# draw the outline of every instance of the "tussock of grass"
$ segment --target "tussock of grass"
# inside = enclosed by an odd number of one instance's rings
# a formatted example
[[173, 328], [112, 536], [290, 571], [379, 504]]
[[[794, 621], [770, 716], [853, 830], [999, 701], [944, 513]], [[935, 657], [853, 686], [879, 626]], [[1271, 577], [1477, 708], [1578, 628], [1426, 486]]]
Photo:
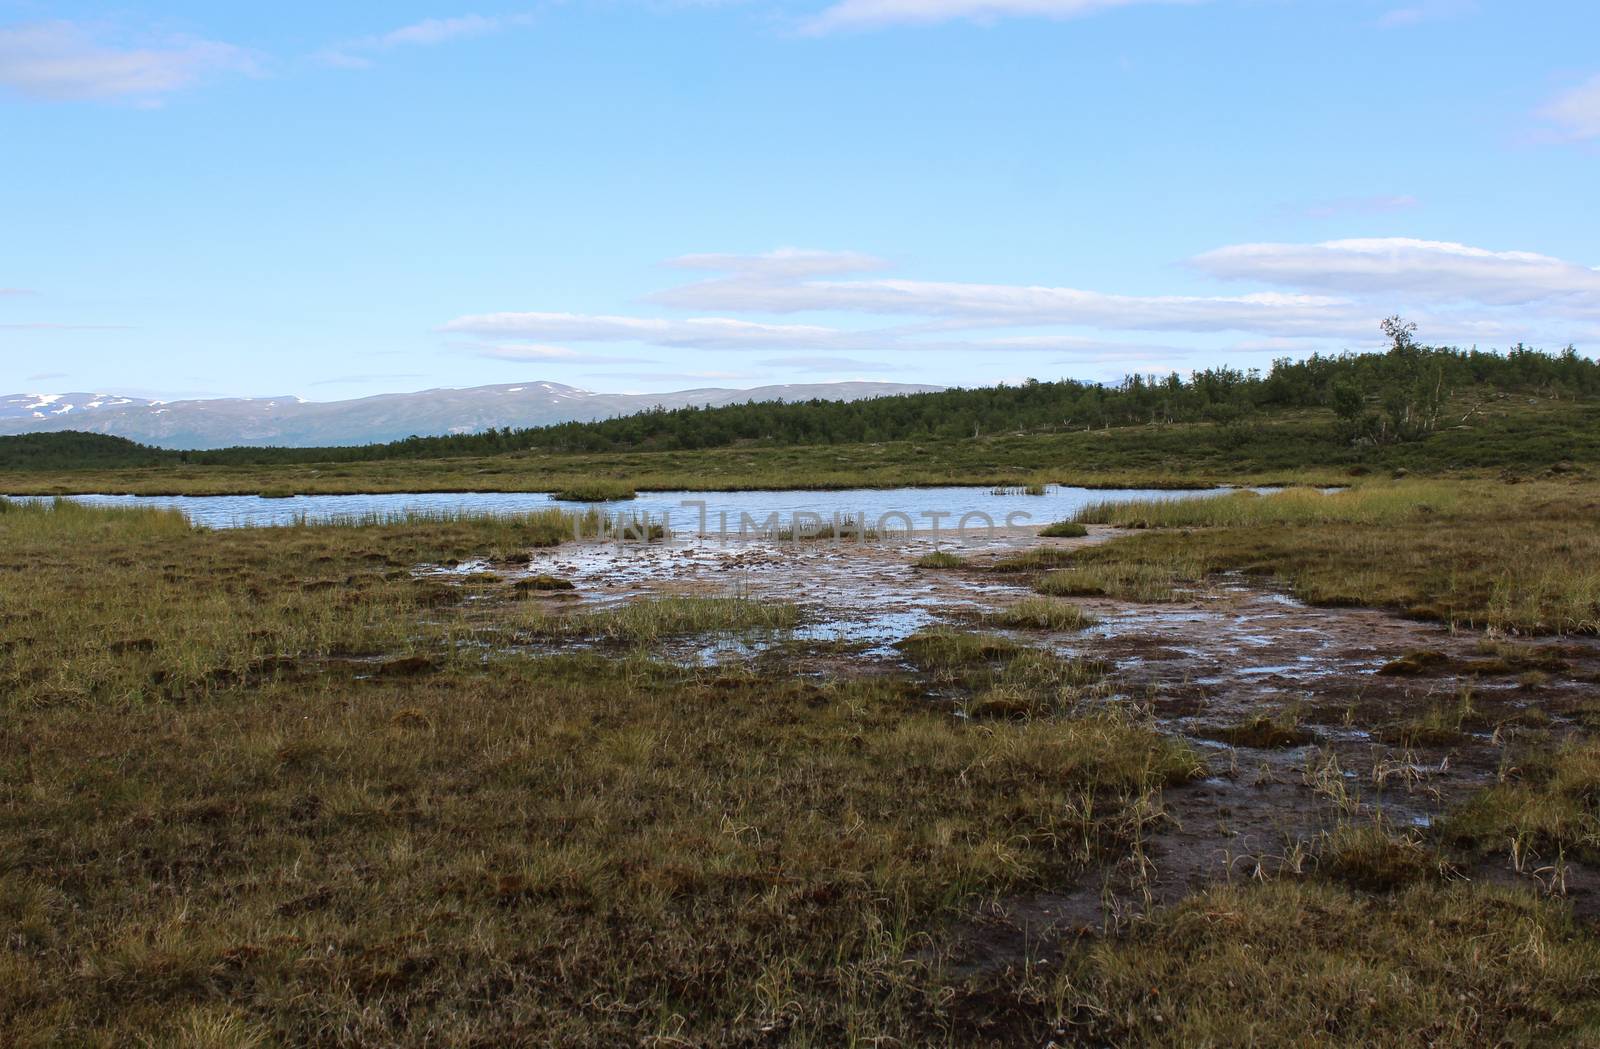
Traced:
[[551, 498], [560, 501], [589, 502], [602, 502], [631, 500], [637, 498], [637, 490], [627, 482], [602, 479], [591, 479], [571, 482], [551, 493]]
[[1080, 538], [1088, 535], [1088, 530], [1086, 526], [1075, 521], [1068, 520], [1054, 523], [1046, 527], [1039, 532], [1040, 537], [1055, 538]]
[[970, 633], [945, 627], [938, 627], [919, 632], [900, 641], [897, 646], [913, 662], [929, 668], [951, 668], [1012, 658], [1024, 650], [1024, 645], [1000, 635]]
[[968, 563], [965, 558], [947, 551], [934, 551], [920, 557], [914, 564], [917, 568], [936, 569], [953, 569], [965, 567]]
[[521, 592], [550, 592], [571, 591], [576, 588], [570, 580], [543, 573], [536, 575], [518, 580], [513, 583], [513, 590]]
[[1276, 716], [1260, 715], [1216, 731], [1213, 738], [1234, 746], [1263, 749], [1271, 749], [1301, 746], [1311, 743], [1315, 738], [1313, 733], [1299, 724], [1298, 719], [1292, 715], [1282, 714]]
[[1321, 839], [1315, 851], [1315, 873], [1365, 892], [1389, 892], [1416, 884], [1441, 881], [1452, 874], [1452, 868], [1441, 856], [1413, 833], [1395, 833], [1382, 823], [1343, 824]]
[[1206, 574], [1204, 563], [1179, 556], [1171, 560], [1133, 562], [1096, 559], [1083, 559], [1075, 562], [1071, 567], [1050, 572], [1036, 582], [1035, 589], [1042, 594], [1064, 597], [1081, 596], [1101, 596], [1140, 602], [1156, 603], [1178, 600], [1184, 592], [1202, 584]]
[[989, 615], [987, 619], [992, 625], [1020, 629], [1059, 631], [1080, 630], [1098, 623], [1098, 619], [1080, 607], [1069, 602], [1048, 598], [1029, 598]]
[[1444, 653], [1434, 650], [1418, 650], [1406, 654], [1385, 664], [1378, 669], [1377, 674], [1387, 676], [1419, 676], [1434, 673], [1442, 673], [1449, 664], [1449, 659]]
[[1600, 741], [1584, 739], [1570, 743], [1553, 752], [1532, 750], [1517, 755], [1503, 770], [1501, 782], [1469, 798], [1440, 824], [1445, 839], [1484, 852], [1511, 853], [1516, 862], [1554, 863], [1560, 855], [1592, 862], [1600, 861]]
[[1474, 706], [1472, 689], [1463, 686], [1452, 703], [1436, 703], [1421, 715], [1382, 728], [1378, 733], [1380, 738], [1408, 747], [1445, 747], [1461, 742], [1468, 728], [1481, 721], [1481, 715]]
[[792, 629], [801, 620], [798, 606], [739, 597], [669, 596], [637, 599], [604, 611], [564, 614], [535, 610], [524, 623], [535, 633], [549, 636], [582, 637], [613, 641], [648, 644], [669, 637], [767, 632]]

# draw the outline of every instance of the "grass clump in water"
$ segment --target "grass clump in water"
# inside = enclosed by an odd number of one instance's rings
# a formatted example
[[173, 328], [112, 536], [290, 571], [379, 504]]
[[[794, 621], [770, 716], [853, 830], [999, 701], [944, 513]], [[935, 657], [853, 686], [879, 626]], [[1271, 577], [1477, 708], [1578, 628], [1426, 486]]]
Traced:
[[1081, 560], [1069, 568], [1052, 571], [1038, 580], [1034, 588], [1041, 594], [1061, 597], [1082, 596], [1099, 596], [1141, 602], [1157, 603], [1178, 600], [1184, 592], [1202, 584], [1205, 575], [1204, 564], [1181, 557], [1170, 561], [1133, 562], [1100, 560]]
[[1029, 598], [987, 616], [986, 621], [997, 626], [1020, 629], [1056, 631], [1080, 630], [1099, 623], [1096, 617], [1079, 606], [1066, 601], [1049, 598]]
[[1462, 686], [1453, 704], [1436, 703], [1419, 717], [1411, 718], [1383, 728], [1379, 733], [1380, 738], [1408, 747], [1447, 747], [1462, 741], [1469, 727], [1480, 722], [1483, 718], [1474, 705], [1472, 688]]
[[1436, 673], [1442, 673], [1449, 664], [1449, 658], [1445, 653], [1434, 650], [1415, 650], [1385, 664], [1376, 671], [1381, 676], [1420, 676]]
[[517, 580], [511, 585], [514, 591], [523, 593], [532, 592], [554, 592], [573, 591], [575, 587], [571, 580], [542, 573], [533, 576]]
[[944, 627], [938, 627], [919, 632], [900, 641], [897, 646], [911, 661], [921, 666], [937, 669], [948, 669], [998, 661], [1013, 658], [1024, 650], [1024, 646], [1008, 638], [992, 634], [971, 633]]
[[772, 632], [792, 629], [800, 620], [800, 609], [792, 604], [760, 601], [740, 596], [668, 596], [636, 599], [614, 608], [601, 611], [565, 614], [536, 610], [525, 623], [534, 633], [548, 636], [593, 638], [599, 640], [645, 644], [672, 637]]
[[631, 500], [637, 498], [637, 490], [627, 482], [602, 479], [593, 479], [582, 481], [574, 481], [551, 493], [551, 498], [560, 501], [587, 502], [605, 502]]
[[914, 563], [915, 567], [929, 569], [956, 569], [965, 567], [969, 564], [965, 558], [950, 552], [936, 550], [922, 556]]
[[1224, 728], [1214, 733], [1214, 738], [1233, 746], [1260, 749], [1279, 749], [1306, 745], [1314, 741], [1315, 735], [1300, 724], [1298, 718], [1292, 714], [1268, 715], [1263, 714]]

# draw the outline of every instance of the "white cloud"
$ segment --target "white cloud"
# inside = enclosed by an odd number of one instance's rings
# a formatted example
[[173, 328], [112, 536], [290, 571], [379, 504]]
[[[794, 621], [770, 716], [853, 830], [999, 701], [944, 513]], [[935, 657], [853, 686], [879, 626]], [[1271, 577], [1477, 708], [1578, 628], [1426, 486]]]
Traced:
[[905, 366], [845, 357], [819, 356], [792, 356], [761, 360], [761, 365], [814, 373], [831, 373], [875, 371], [879, 372], [904, 370]]
[[315, 57], [324, 64], [340, 68], [359, 69], [370, 67], [373, 63], [370, 54], [404, 47], [431, 46], [453, 41], [488, 36], [512, 27], [529, 24], [532, 16], [524, 15], [497, 16], [492, 17], [471, 14], [450, 18], [429, 18], [383, 33], [358, 39], [321, 52]]
[[[875, 274], [886, 264], [865, 254], [787, 250], [760, 255], [693, 255], [669, 261], [675, 269], [716, 270], [721, 274], [654, 294], [663, 316], [638, 316], [552, 312], [499, 312], [458, 317], [440, 329], [485, 344], [479, 353], [511, 359], [558, 361], [575, 359], [568, 343], [619, 343], [710, 353], [791, 351], [793, 356], [768, 356], [767, 365], [838, 372], [884, 367], [870, 359], [877, 354], [1053, 356], [1060, 365], [1125, 364], [1132, 369], [1161, 367], [1200, 353], [1263, 352], [1297, 354], [1378, 343], [1378, 319], [1398, 311], [1414, 318], [1431, 341], [1496, 345], [1525, 340], [1544, 345], [1600, 340], [1600, 271], [1549, 256], [1401, 237], [1304, 244], [1243, 244], [1220, 248], [1189, 260], [1193, 268], [1212, 277], [1282, 288], [1210, 295], [1129, 295], [1067, 287], [899, 279]], [[828, 324], [781, 323], [737, 314], [830, 314]], [[1189, 339], [1145, 342], [1131, 332], [1185, 333]], [[858, 324], [832, 324], [831, 315], [860, 315]]]
[[227, 44], [190, 38], [168, 39], [155, 46], [119, 47], [98, 42], [86, 28], [71, 22], [59, 21], [0, 27], [0, 84], [31, 97], [54, 100], [83, 100], [128, 98], [154, 104], [163, 96], [189, 86], [210, 73], [252, 71], [254, 64], [247, 52]]
[[[623, 377], [634, 380], [650, 382], [691, 382], [708, 380], [719, 381], [752, 380], [759, 377], [749, 373], [722, 371], [691, 371], [689, 372], [666, 372], [626, 373]], [[619, 377], [614, 373], [590, 373], [611, 378]]]
[[538, 312], [521, 312], [463, 316], [447, 323], [441, 331], [487, 338], [576, 341], [581, 342], [639, 342], [671, 348], [720, 349], [770, 348], [775, 349], [812, 348], [849, 343], [853, 348], [865, 334], [812, 325], [773, 325], [722, 317], [705, 317], [680, 320], [620, 316]]
[[1596, 74], [1580, 84], [1558, 95], [1538, 111], [1538, 116], [1556, 127], [1560, 137], [1569, 140], [1600, 139], [1600, 74]]
[[1411, 300], [1432, 303], [1472, 302], [1492, 306], [1543, 304], [1568, 307], [1581, 313], [1600, 310], [1600, 270], [1532, 252], [1487, 250], [1456, 243], [1400, 238], [1372, 238], [1301, 244], [1268, 243], [1233, 245], [1203, 254], [1190, 261], [1195, 267], [1212, 276], [1290, 286], [1298, 289], [1389, 296], [1403, 295]]
[[966, 328], [1044, 325], [1086, 325], [1120, 330], [1255, 331], [1276, 334], [1326, 334], [1370, 327], [1366, 311], [1352, 311], [1343, 299], [1271, 292], [1234, 296], [1130, 296], [1059, 287], [917, 281], [897, 279], [838, 280], [788, 279], [788, 273], [772, 279], [761, 269], [742, 265], [729, 277], [699, 282], [654, 295], [653, 301], [679, 308], [741, 312], [840, 311], [953, 319]]
[[475, 346], [474, 350], [478, 356], [500, 360], [519, 361], [602, 363], [658, 363], [650, 359], [634, 357], [599, 355], [566, 347], [538, 344], [516, 343]]
[[379, 38], [379, 45], [387, 47], [411, 45], [431, 45], [452, 40], [486, 35], [498, 31], [507, 24], [507, 19], [468, 15], [458, 17], [439, 19], [426, 19], [389, 32]]
[[1200, 3], [1205, 0], [839, 0], [804, 25], [805, 32], [816, 34], [842, 30], [875, 28], [895, 24], [931, 24], [956, 20], [985, 22], [1007, 17], [1035, 17], [1067, 19], [1135, 5]]
[[526, 345], [511, 344], [480, 347], [478, 351], [480, 356], [512, 360], [564, 360], [580, 358], [585, 354], [571, 348], [545, 345]]

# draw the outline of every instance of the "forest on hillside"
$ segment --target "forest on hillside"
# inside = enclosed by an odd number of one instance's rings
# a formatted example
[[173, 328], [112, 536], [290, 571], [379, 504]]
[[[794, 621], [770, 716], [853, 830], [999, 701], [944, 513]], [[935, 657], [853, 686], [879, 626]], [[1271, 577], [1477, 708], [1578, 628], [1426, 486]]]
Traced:
[[173, 463], [226, 465], [426, 459], [493, 455], [520, 451], [578, 452], [709, 449], [739, 444], [800, 445], [967, 438], [1020, 433], [1049, 433], [1139, 425], [1204, 422], [1241, 426], [1271, 414], [1299, 409], [1332, 409], [1342, 436], [1352, 442], [1391, 443], [1422, 439], [1433, 431], [1447, 402], [1469, 393], [1520, 393], [1549, 398], [1583, 399], [1600, 395], [1600, 365], [1570, 347], [1554, 354], [1517, 345], [1505, 353], [1416, 345], [1412, 327], [1394, 318], [1385, 324], [1393, 342], [1389, 351], [1276, 360], [1266, 372], [1224, 367], [1164, 376], [1130, 375], [1117, 384], [1041, 381], [851, 401], [755, 402], [717, 407], [656, 409], [618, 418], [439, 437], [413, 437], [382, 445], [300, 449], [251, 447], [201, 451], [167, 451], [99, 435], [67, 433], [0, 438], [0, 467], [34, 469]]

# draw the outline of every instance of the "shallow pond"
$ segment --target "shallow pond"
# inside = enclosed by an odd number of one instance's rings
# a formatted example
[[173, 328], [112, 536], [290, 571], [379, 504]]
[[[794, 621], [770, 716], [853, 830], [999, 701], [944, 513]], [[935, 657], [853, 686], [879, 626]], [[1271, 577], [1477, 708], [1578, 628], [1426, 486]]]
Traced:
[[[553, 500], [548, 494], [495, 492], [332, 495], [300, 495], [289, 498], [263, 498], [259, 496], [157, 496], [85, 495], [68, 497], [92, 505], [176, 507], [197, 524], [215, 528], [286, 525], [302, 520], [316, 521], [411, 514], [491, 513], [512, 514], [555, 507], [578, 511], [595, 506], [608, 512], [666, 522], [675, 532], [758, 533], [776, 513], [776, 527], [789, 527], [799, 513], [801, 523], [828, 524], [835, 518], [867, 521], [871, 526], [905, 531], [908, 521], [917, 532], [955, 529], [964, 515], [982, 514], [999, 526], [1039, 526], [1066, 518], [1090, 502], [1123, 499], [1174, 499], [1221, 494], [1217, 489], [1187, 490], [1097, 489], [1051, 485], [1042, 496], [970, 486], [826, 490], [641, 492], [635, 500], [589, 504]], [[968, 527], [984, 527], [984, 521], [975, 518]]]

